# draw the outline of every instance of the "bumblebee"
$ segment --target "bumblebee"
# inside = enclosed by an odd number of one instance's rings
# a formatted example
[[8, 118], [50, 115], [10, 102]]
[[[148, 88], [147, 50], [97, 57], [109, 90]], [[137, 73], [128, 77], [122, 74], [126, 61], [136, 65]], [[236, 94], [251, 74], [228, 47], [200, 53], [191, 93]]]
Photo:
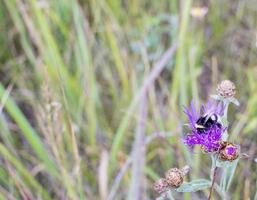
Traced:
[[215, 124], [219, 126], [217, 127], [221, 127], [221, 125], [218, 121], [218, 116], [215, 114], [208, 114], [210, 115], [206, 114], [208, 115], [201, 116], [197, 121], [195, 125], [195, 128], [200, 132], [198, 133], [203, 133], [210, 128]]

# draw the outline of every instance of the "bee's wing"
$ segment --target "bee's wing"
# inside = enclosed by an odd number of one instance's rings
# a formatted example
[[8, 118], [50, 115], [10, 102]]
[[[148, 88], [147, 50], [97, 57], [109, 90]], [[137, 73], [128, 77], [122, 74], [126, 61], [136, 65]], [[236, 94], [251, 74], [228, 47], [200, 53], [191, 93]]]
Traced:
[[187, 123], [185, 124], [183, 124], [183, 126], [191, 128], [191, 124]]
[[204, 117], [205, 115], [205, 122], [209, 121], [207, 120], [209, 119], [213, 116], [211, 115], [216, 115], [216, 114], [212, 112], [207, 112], [209, 113], [205, 113]]
[[203, 126], [198, 124], [195, 124], [195, 128], [202, 128], [202, 129], [206, 127]]

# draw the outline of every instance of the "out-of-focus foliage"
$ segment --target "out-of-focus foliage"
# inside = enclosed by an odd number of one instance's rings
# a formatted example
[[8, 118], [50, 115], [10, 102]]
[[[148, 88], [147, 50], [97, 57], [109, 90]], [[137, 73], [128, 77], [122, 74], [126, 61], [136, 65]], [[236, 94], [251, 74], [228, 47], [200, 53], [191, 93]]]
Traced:
[[[229, 196], [233, 199], [252, 199], [257, 197], [256, 173], [257, 115], [257, 9], [255, 0], [214, 1], [170, 0], [159, 1], [147, 0], [79, 0], [0, 0], [0, 77], [1, 81], [0, 90], [0, 199], [108, 199], [126, 199], [134, 186], [131, 178], [138, 169], [130, 167], [139, 118], [140, 103], [136, 99], [144, 81], [157, 61], [175, 43], [179, 44], [176, 52], [153, 85], [149, 89], [145, 131], [143, 135], [149, 143], [145, 147], [144, 156], [143, 177], [138, 183], [143, 199], [156, 197], [152, 189], [152, 182], [173, 166], [181, 167], [187, 164], [193, 167], [187, 180], [194, 178], [208, 178], [210, 169], [208, 156], [196, 149], [192, 155], [180, 140], [185, 131], [183, 126], [185, 117], [181, 107], [188, 104], [192, 97], [198, 105], [214, 92], [217, 84], [220, 80], [227, 79], [234, 81], [237, 88], [236, 96], [241, 103], [240, 107], [229, 110], [231, 122], [229, 127], [230, 139], [240, 142], [242, 151], [249, 155], [249, 159], [241, 159], [234, 178]], [[178, 199], [202, 199], [207, 197], [205, 191], [183, 195], [176, 194]], [[158, 132], [165, 133], [168, 137], [149, 139]], [[220, 196], [215, 192], [216, 200]]]

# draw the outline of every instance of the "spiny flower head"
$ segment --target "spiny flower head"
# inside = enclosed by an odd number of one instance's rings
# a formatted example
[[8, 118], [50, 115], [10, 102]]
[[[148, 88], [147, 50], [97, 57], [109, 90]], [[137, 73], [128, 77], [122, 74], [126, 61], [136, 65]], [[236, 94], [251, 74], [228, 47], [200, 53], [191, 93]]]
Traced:
[[156, 181], [155, 182], [153, 186], [154, 190], [160, 194], [166, 192], [168, 189], [173, 188], [178, 188], [183, 182], [184, 176], [189, 173], [190, 169], [191, 168], [187, 165], [182, 168], [183, 169], [174, 168], [170, 168], [165, 174], [165, 178], [161, 178]]
[[219, 151], [219, 158], [222, 160], [230, 161], [230, 162], [238, 158], [239, 154], [239, 151], [238, 146], [230, 142], [222, 142], [221, 145], [221, 147]]
[[160, 194], [166, 191], [167, 191], [168, 187], [168, 184], [166, 179], [165, 178], [161, 178], [157, 180], [154, 184], [154, 190]]
[[191, 108], [185, 108], [185, 112], [187, 116], [190, 123], [189, 126], [190, 124], [191, 133], [188, 134], [183, 137], [184, 141], [188, 146], [192, 148], [196, 145], [200, 145], [204, 151], [208, 153], [216, 151], [220, 148], [220, 141], [223, 133], [226, 129], [227, 128], [223, 127], [219, 121], [220, 116], [222, 116], [224, 111], [224, 105], [221, 103], [217, 104], [213, 103], [215, 102], [209, 101], [207, 105], [203, 105], [198, 113], [193, 102], [191, 102], [190, 107]]
[[218, 94], [223, 97], [227, 98], [232, 97], [234, 96], [236, 92], [235, 89], [236, 89], [234, 83], [229, 80], [223, 80], [219, 85], [218, 83], [217, 90]]
[[183, 176], [184, 176], [182, 171], [180, 169], [176, 168], [172, 168], [170, 169], [165, 173], [165, 177], [167, 182], [170, 187], [174, 187], [176, 188], [180, 186], [183, 182]]

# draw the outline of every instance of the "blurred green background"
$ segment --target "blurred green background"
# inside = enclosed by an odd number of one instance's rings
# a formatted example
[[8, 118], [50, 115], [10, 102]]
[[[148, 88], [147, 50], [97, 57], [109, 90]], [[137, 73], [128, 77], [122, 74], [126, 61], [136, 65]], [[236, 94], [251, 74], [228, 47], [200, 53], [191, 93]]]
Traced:
[[[186, 181], [198, 178], [209, 178], [210, 168], [210, 157], [197, 150], [192, 155], [181, 141], [185, 119], [182, 109], [193, 98], [198, 105], [208, 100], [208, 95], [215, 93], [216, 84], [223, 79], [231, 79], [237, 87], [236, 96], [241, 103], [240, 107], [229, 107], [229, 127], [230, 139], [240, 144], [243, 152], [248, 154], [249, 158], [240, 160], [229, 194], [231, 199], [257, 199], [257, 164], [254, 160], [257, 156], [257, 45], [257, 11], [256, 0], [211, 1], [205, 0], [165, 0], [161, 1], [145, 0], [17, 0], [0, 0], [0, 81], [0, 199], [88, 199], [92, 200], [117, 199], [154, 199], [157, 195], [152, 188], [153, 182], [164, 174], [170, 167], [182, 167], [187, 164], [193, 167]], [[175, 199], [207, 199], [208, 190], [195, 193], [182, 195], [176, 194]], [[169, 50], [165, 61], [163, 56], [174, 44], [178, 44], [173, 56]], [[153, 69], [164, 67], [160, 73], [152, 73]], [[222, 199], [216, 191], [213, 199]]]

